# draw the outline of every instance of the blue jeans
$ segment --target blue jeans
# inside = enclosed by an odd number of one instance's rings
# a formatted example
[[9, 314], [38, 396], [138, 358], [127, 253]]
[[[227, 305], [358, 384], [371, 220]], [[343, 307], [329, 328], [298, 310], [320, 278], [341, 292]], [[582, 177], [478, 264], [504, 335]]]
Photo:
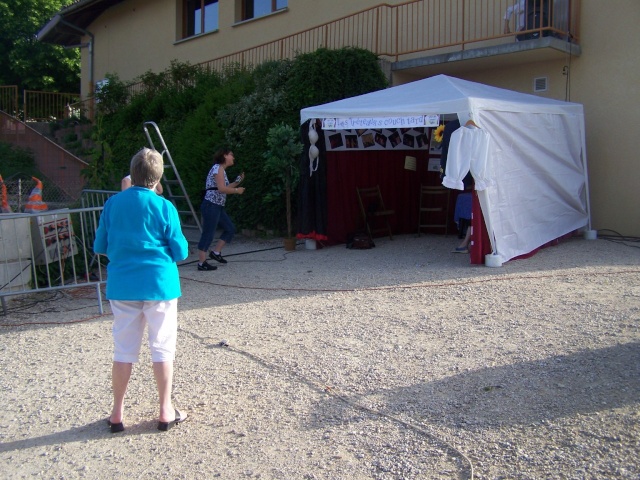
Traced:
[[209, 248], [213, 240], [218, 224], [224, 230], [220, 238], [227, 243], [231, 242], [236, 231], [235, 226], [226, 212], [223, 206], [204, 200], [201, 205], [201, 213], [203, 222], [202, 227], [202, 234], [198, 245], [198, 249], [206, 252]]

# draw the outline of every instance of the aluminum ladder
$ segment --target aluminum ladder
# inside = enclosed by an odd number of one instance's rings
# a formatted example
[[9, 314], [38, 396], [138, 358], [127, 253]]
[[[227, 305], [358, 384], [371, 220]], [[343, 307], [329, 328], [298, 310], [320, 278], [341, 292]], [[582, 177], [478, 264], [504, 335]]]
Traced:
[[[151, 121], [143, 122], [143, 128], [147, 139], [151, 148], [160, 152], [164, 161], [163, 183], [165, 187], [164, 192], [165, 197], [173, 203], [177, 210], [179, 215], [182, 228], [197, 228], [202, 233], [202, 226], [199, 218], [186, 191], [183, 183], [157, 124]], [[162, 150], [155, 148], [149, 129], [152, 126], [156, 136], [162, 146]]]

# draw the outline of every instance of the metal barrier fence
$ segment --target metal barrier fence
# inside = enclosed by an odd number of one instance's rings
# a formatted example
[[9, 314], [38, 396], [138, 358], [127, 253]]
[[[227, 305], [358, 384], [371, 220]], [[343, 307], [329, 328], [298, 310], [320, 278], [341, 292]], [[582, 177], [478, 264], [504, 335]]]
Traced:
[[106, 199], [118, 192], [89, 190], [82, 193], [82, 208], [54, 210], [36, 214], [26, 213], [18, 213], [0, 214], [0, 298], [3, 309], [3, 315], [7, 314], [7, 297], [35, 293], [91, 286], [95, 288], [100, 315], [104, 312], [102, 301], [101, 287], [106, 281], [106, 267], [105, 258], [93, 253], [93, 244], [101, 213]]

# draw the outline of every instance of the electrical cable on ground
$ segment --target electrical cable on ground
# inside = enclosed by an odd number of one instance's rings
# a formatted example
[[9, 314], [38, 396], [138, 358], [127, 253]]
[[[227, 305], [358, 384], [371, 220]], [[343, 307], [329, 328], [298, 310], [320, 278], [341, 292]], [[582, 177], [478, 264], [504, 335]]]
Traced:
[[64, 325], [80, 323], [88, 322], [88, 321], [103, 317], [109, 316], [111, 315], [105, 313], [86, 318], [73, 320], [69, 320], [61, 322], [28, 322], [16, 324], [0, 324], [0, 327], [17, 327], [39, 325]]
[[[418, 426], [402, 419], [394, 415], [385, 413], [369, 407], [364, 406], [351, 400], [345, 395], [339, 392], [336, 388], [316, 381], [301, 374], [282, 367], [274, 363], [268, 361], [250, 352], [231, 346], [227, 340], [222, 340], [216, 344], [217, 347], [228, 350], [235, 353], [243, 356], [269, 369], [276, 370], [305, 384], [316, 391], [326, 393], [348, 405], [353, 408], [378, 417], [386, 419], [418, 434], [428, 438], [445, 447], [456, 456], [464, 460], [468, 466], [469, 475], [468, 479], [473, 480], [474, 476], [474, 469], [473, 464], [466, 454], [450, 443]], [[203, 343], [208, 340], [187, 330], [180, 329]]]
[[456, 286], [460, 286], [501, 281], [534, 280], [552, 278], [563, 278], [577, 276], [594, 276], [592, 277], [629, 274], [639, 274], [640, 270], [622, 270], [618, 271], [586, 273], [582, 272], [574, 275], [566, 273], [547, 274], [537, 275], [507, 275], [499, 277], [494, 277], [437, 283], [383, 286], [379, 287], [337, 288], [300, 288], [278, 287], [267, 287], [227, 284], [219, 283], [180, 276], [181, 279], [199, 283], [221, 287], [252, 290], [271, 291], [281, 291], [304, 292], [312, 293], [317, 292], [357, 292], [413, 289], [424, 288], [440, 288]]
[[[317, 390], [331, 395], [335, 398], [354, 408], [381, 418], [385, 418], [407, 429], [438, 442], [464, 461], [468, 465], [469, 479], [474, 480], [474, 467], [470, 459], [460, 450], [448, 442], [418, 426], [394, 416], [359, 404], [351, 400], [335, 388], [328, 385], [323, 385], [302, 375], [283, 368], [247, 351], [230, 346], [229, 341], [223, 340], [216, 345], [220, 347], [244, 356], [266, 367], [280, 371], [299, 380]], [[258, 290], [312, 292], [343, 292], [408, 289], [419, 288], [436, 288], [502, 281], [524, 280], [566, 277], [573, 275], [564, 274], [530, 275], [514, 275], [502, 277], [494, 277], [486, 279], [424, 284], [342, 289], [263, 287], [223, 284], [199, 280], [181, 276], [180, 279], [223, 287]], [[102, 314], [83, 319], [69, 320], [62, 322], [29, 322], [17, 324], [0, 324], [0, 327], [17, 327], [31, 325], [55, 325], [80, 323], [107, 316], [110, 314]], [[598, 231], [600, 238], [621, 242], [640, 242], [640, 237], [626, 237], [612, 230], [605, 229]], [[40, 303], [47, 303], [59, 299], [57, 293], [47, 299], [38, 301], [12, 309], [13, 314], [40, 314], [46, 312], [22, 312], [25, 308], [30, 308]], [[613, 272], [599, 272], [580, 275], [587, 276], [602, 276], [632, 274], [640, 273], [640, 270], [624, 270]], [[283, 248], [281, 247], [264, 249], [227, 255], [228, 257]], [[181, 329], [193, 337], [204, 341], [205, 339], [192, 332]], [[606, 231], [613, 232], [614, 235], [602, 235]], [[177, 265], [184, 266], [195, 262], [188, 262]], [[623, 243], [628, 246], [639, 247]]]
[[[639, 274], [640, 270], [617, 270], [619, 271], [585, 273], [581, 273], [574, 275], [563, 273], [536, 275], [508, 275], [501, 277], [495, 277], [438, 283], [433, 283], [406, 285], [397, 285], [377, 287], [368, 287], [341, 289], [305, 288], [270, 287], [248, 286], [219, 283], [201, 280], [180, 276], [181, 279], [193, 282], [222, 287], [251, 290], [268, 291], [285, 291], [310, 293], [321, 292], [351, 292], [382, 291], [415, 289], [434, 288], [441, 288], [461, 286], [502, 281], [535, 280], [554, 278], [562, 278], [573, 277], [577, 275], [595, 277], [632, 274]], [[10, 324], [0, 324], [0, 327], [10, 327], [40, 324], [56, 324], [77, 323], [108, 315], [104, 314], [82, 320], [59, 322], [45, 322], [23, 323], [18, 325]], [[39, 314], [43, 312], [35, 312], [32, 314]]]
[[[277, 247], [271, 247], [263, 249], [241, 252], [225, 255], [225, 258], [236, 256], [262, 252], [284, 248], [279, 246]], [[264, 263], [269, 263], [280, 262], [285, 260], [287, 254], [293, 252], [285, 252], [282, 259], [276, 260], [259, 260], [237, 261], [233, 263], [247, 262]], [[190, 265], [199, 261], [197, 259], [189, 262], [184, 262], [177, 265], [179, 267]]]
[[[399, 285], [376, 287], [366, 287], [342, 289], [267, 287], [225, 284], [180, 276], [182, 280], [222, 287], [252, 290], [306, 292], [310, 293], [319, 292], [356, 292], [386, 290], [395, 290], [419, 288], [439, 288], [469, 285], [477, 283], [486, 283], [495, 281], [532, 280], [548, 278], [559, 278], [573, 275], [565, 273], [559, 274], [535, 275], [511, 275], [500, 277], [494, 277], [472, 280], [454, 281], [450, 282], [406, 285]], [[624, 236], [612, 230], [606, 229], [598, 230], [600, 237], [611, 241], [628, 242], [640, 242], [640, 238]], [[26, 312], [22, 311], [39, 303], [45, 303], [57, 300], [56, 294], [48, 299], [34, 302], [30, 304], [12, 308], [8, 311], [17, 314], [25, 314], [38, 315], [45, 312]], [[0, 327], [9, 327], [46, 324], [51, 325], [83, 322], [109, 314], [104, 314], [82, 320], [59, 322], [39, 322], [15, 324], [0, 324]], [[622, 271], [606, 272], [583, 273], [580, 275], [599, 276], [604, 276], [640, 273], [640, 270], [620, 270]], [[278, 249], [283, 247], [272, 247], [265, 249], [261, 249], [231, 254], [227, 257]], [[81, 308], [66, 311], [78, 310], [91, 307], [96, 305], [89, 305]], [[611, 232], [615, 235], [600, 235], [602, 232]], [[184, 266], [195, 262], [189, 262], [177, 265]], [[621, 243], [626, 246], [638, 248], [637, 246]], [[284, 252], [283, 257], [288, 254], [294, 252]], [[79, 285], [79, 289], [85, 288]]]
[[[598, 232], [598, 238], [616, 243], [619, 243], [631, 248], [640, 248], [640, 245], [631, 245], [628, 243], [640, 243], [640, 237], [625, 236], [616, 231], [609, 229], [599, 229]], [[613, 234], [603, 234], [603, 232], [610, 232]]]

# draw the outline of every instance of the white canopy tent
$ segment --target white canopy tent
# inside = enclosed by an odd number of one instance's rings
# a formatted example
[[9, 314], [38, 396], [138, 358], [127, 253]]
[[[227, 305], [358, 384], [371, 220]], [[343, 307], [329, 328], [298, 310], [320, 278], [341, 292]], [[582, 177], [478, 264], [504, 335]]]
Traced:
[[[447, 167], [448, 185], [458, 184], [470, 169], [476, 180], [480, 203], [494, 254], [500, 263], [530, 252], [552, 240], [584, 227], [591, 229], [590, 220], [583, 106], [489, 86], [442, 75], [370, 93], [301, 110], [301, 124], [310, 119], [335, 120], [335, 126], [348, 125], [350, 119], [359, 122], [398, 124], [423, 116], [457, 114], [462, 126], [471, 120], [489, 137], [485, 156], [471, 151], [468, 156], [461, 155], [449, 156]], [[455, 148], [453, 136], [450, 149]], [[483, 177], [478, 181], [479, 171]]]

